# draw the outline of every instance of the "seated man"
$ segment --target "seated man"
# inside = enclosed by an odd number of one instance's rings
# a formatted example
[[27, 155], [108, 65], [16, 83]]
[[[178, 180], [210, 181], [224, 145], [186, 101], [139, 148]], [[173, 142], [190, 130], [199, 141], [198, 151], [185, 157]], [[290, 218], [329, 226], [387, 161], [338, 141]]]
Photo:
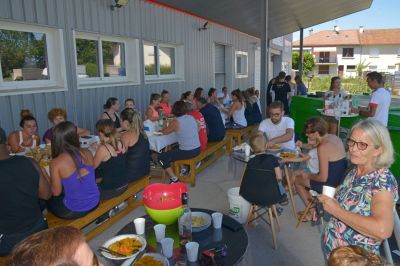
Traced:
[[267, 148], [271, 148], [277, 144], [284, 148], [291, 149], [295, 150], [294, 133], [294, 120], [289, 117], [284, 117], [284, 108], [283, 104], [279, 101], [275, 101], [269, 105], [268, 110], [268, 114], [270, 118], [264, 120], [260, 123], [259, 128], [259, 134], [265, 134], [268, 140], [267, 144]]
[[203, 116], [206, 122], [207, 127], [207, 131], [208, 141], [221, 141], [225, 136], [225, 127], [223, 122], [219, 111], [218, 108], [211, 104], [206, 102], [208, 101], [205, 98], [201, 97], [196, 101], [197, 107], [197, 108]]
[[15, 245], [30, 235], [48, 228], [47, 222], [44, 218], [39, 203], [39, 199], [48, 200], [51, 195], [50, 187], [47, 174], [38, 165], [34, 160], [23, 156], [10, 156], [6, 147], [6, 136], [0, 129], [0, 211], [1, 215], [0, 224], [0, 256], [7, 256]]

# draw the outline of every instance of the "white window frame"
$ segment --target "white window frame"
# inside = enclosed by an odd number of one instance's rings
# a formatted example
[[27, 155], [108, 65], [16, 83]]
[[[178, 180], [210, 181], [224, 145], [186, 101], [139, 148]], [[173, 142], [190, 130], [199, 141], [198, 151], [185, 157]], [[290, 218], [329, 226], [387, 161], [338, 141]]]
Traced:
[[[346, 71], [349, 72], [356, 72], [356, 65], [346, 65]], [[349, 66], [354, 66], [354, 69], [348, 69]]]
[[[342, 59], [354, 59], [355, 53], [355, 48], [353, 47], [342, 47]], [[353, 49], [353, 56], [345, 56], [344, 51], [344, 49]]]
[[372, 58], [379, 58], [380, 53], [379, 48], [374, 47], [370, 47], [372, 48], [369, 48], [369, 57]]
[[[171, 44], [161, 42], [149, 41], [143, 40], [143, 52], [144, 50], [144, 45], [152, 46], [156, 47], [157, 51], [155, 56], [157, 56], [155, 63], [156, 65], [156, 75], [145, 75], [145, 69], [144, 54], [143, 57], [143, 72], [144, 78], [146, 83], [154, 83], [168, 81], [184, 81], [184, 49], [183, 45]], [[175, 74], [160, 74], [160, 61], [159, 59], [160, 55], [159, 49], [161, 47], [173, 48], [175, 57], [174, 60], [174, 64]]]
[[[240, 51], [235, 51], [235, 77], [238, 78], [247, 78], [248, 76], [248, 52]], [[238, 56], [243, 57], [241, 56], [245, 56], [246, 64], [245, 72], [239, 73], [238, 74], [237, 63]]]
[[[74, 72], [77, 79], [78, 89], [82, 89], [104, 87], [115, 86], [136, 85], [140, 85], [139, 58], [139, 42], [137, 39], [106, 35], [74, 31], [74, 43], [75, 65], [75, 70]], [[76, 39], [94, 40], [98, 42], [98, 59], [99, 77], [83, 78], [78, 77], [77, 68], [77, 60]], [[124, 44], [124, 48], [125, 76], [113, 77], [104, 77], [103, 60], [102, 41], [122, 43]]]
[[66, 91], [68, 87], [67, 84], [65, 64], [63, 33], [61, 29], [19, 23], [0, 21], [0, 29], [27, 32], [35, 32], [44, 33], [46, 36], [46, 47], [48, 72], [50, 73], [50, 79], [46, 80], [6, 81], [8, 82], [3, 81], [2, 70], [0, 66], [0, 96], [9, 95], [14, 95], [35, 93], [59, 91]]

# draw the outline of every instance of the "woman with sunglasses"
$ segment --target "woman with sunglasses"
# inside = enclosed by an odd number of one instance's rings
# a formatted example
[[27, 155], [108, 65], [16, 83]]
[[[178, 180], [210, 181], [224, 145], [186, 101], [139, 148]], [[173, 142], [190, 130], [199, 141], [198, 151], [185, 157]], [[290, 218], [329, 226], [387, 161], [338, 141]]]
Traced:
[[336, 248], [341, 246], [352, 245], [363, 247], [372, 253], [379, 254], [379, 248], [383, 240], [390, 237], [393, 231], [394, 213], [394, 208], [398, 198], [398, 189], [396, 180], [389, 168], [394, 160], [394, 151], [388, 130], [379, 122], [371, 120], [364, 120], [353, 126], [350, 137], [347, 142], [351, 161], [355, 166], [347, 175], [343, 182], [336, 190], [334, 198], [321, 195], [318, 199], [324, 205], [324, 210], [332, 215], [331, 219], [326, 226], [323, 239], [323, 247], [327, 256]]
[[[307, 205], [311, 196], [309, 189], [321, 194], [323, 185], [334, 187], [337, 187], [343, 179], [347, 166], [347, 161], [344, 146], [340, 138], [335, 135], [327, 133], [327, 124], [321, 117], [313, 117], [308, 120], [305, 125], [304, 130], [308, 140], [317, 144], [317, 153], [319, 164], [319, 173], [315, 174], [310, 173], [307, 176], [299, 175], [295, 177], [295, 188], [306, 206]], [[305, 217], [304, 222], [311, 220], [316, 220], [315, 213], [315, 207], [313, 207]], [[299, 217], [303, 217], [303, 212], [298, 212]]]

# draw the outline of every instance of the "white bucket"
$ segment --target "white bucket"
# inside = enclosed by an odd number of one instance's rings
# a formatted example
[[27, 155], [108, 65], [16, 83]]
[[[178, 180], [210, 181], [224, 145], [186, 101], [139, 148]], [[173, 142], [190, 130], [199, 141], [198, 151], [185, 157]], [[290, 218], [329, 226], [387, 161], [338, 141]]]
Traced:
[[229, 215], [240, 223], [242, 224], [246, 221], [251, 205], [251, 204], [238, 194], [240, 189], [239, 187], [233, 187], [235, 188], [230, 188], [227, 193], [229, 201], [230, 207], [229, 211]]

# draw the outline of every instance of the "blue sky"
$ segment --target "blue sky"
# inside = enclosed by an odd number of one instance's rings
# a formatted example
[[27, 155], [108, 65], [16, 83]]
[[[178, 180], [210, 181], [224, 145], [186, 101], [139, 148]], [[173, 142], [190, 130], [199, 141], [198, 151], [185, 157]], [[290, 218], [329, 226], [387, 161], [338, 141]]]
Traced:
[[[314, 33], [321, 30], [332, 29], [336, 25], [338, 25], [340, 29], [357, 29], [361, 26], [364, 26], [364, 29], [396, 28], [400, 28], [400, 0], [374, 0], [371, 6], [369, 9], [345, 16], [341, 18], [317, 25], [313, 26]], [[299, 32], [295, 32], [293, 35], [293, 40], [299, 40]], [[309, 28], [304, 29], [304, 35], [305, 37], [309, 35]]]

